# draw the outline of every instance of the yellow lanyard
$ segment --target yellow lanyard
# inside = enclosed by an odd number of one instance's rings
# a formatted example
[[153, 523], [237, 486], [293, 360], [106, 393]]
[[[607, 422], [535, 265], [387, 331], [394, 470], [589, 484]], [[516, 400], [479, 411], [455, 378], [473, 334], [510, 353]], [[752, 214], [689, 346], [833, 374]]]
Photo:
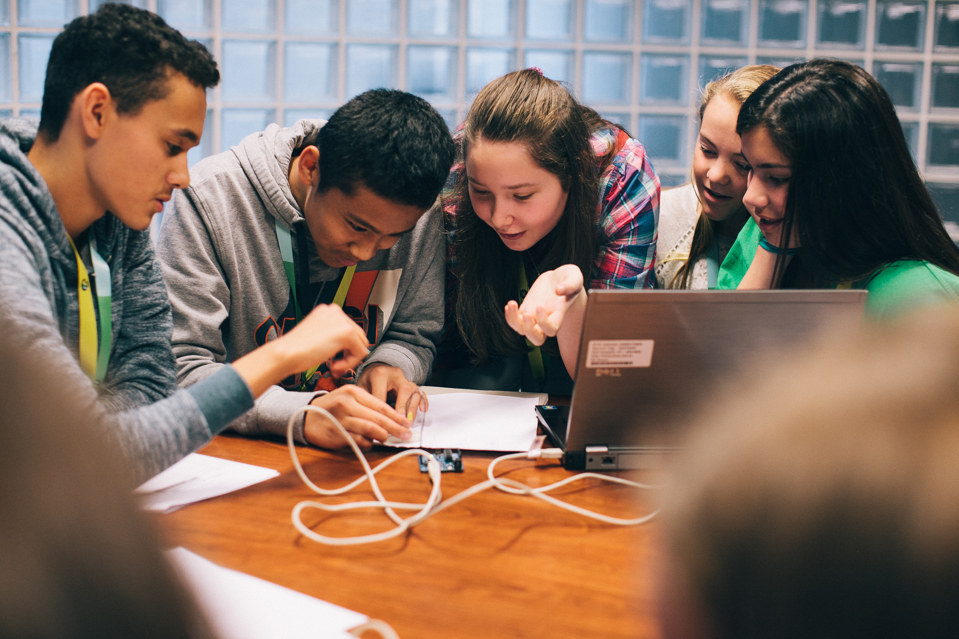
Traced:
[[[540, 347], [536, 346], [527, 339], [526, 341], [528, 349], [528, 358], [534, 379], [541, 385], [545, 382], [546, 376], [543, 358]], [[526, 275], [525, 264], [521, 261], [519, 271], [519, 303], [522, 303], [529, 289], [528, 281]]]
[[[356, 267], [354, 266], [347, 267], [334, 297], [333, 304], [343, 307]], [[310, 381], [320, 366], [318, 365], [306, 371], [303, 378], [304, 383]], [[295, 287], [294, 294], [295, 296]]]
[[112, 285], [109, 267], [96, 250], [94, 238], [91, 233], [90, 242], [90, 250], [97, 284], [100, 338], [98, 339], [98, 317], [94, 307], [92, 288], [88, 271], [72, 239], [67, 236], [75, 256], [78, 272], [79, 327], [79, 349], [81, 369], [97, 385], [103, 381], [107, 370], [112, 342]]
[[[276, 219], [275, 226], [285, 272], [292, 291], [297, 322], [298, 324], [302, 319], [302, 311], [300, 307], [297, 292], [291, 234], [289, 230]], [[333, 304], [343, 307], [356, 269], [355, 265], [346, 268], [333, 300]], [[310, 380], [318, 369], [319, 365], [307, 370], [302, 381], [306, 382]]]
[[356, 269], [355, 265], [346, 268], [333, 300], [333, 304], [343, 307]]

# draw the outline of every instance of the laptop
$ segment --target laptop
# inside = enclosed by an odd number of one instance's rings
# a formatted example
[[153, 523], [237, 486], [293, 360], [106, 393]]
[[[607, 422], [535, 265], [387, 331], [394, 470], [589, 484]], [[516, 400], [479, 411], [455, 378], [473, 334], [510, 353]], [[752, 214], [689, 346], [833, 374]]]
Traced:
[[541, 428], [554, 446], [564, 449], [564, 466], [569, 469], [609, 470], [657, 467], [674, 450], [681, 432], [698, 410], [700, 401], [716, 383], [739, 376], [756, 356], [800, 343], [822, 329], [852, 330], [861, 323], [866, 291], [855, 290], [664, 291], [594, 290], [589, 293], [580, 346], [576, 381], [570, 407], [537, 407]]

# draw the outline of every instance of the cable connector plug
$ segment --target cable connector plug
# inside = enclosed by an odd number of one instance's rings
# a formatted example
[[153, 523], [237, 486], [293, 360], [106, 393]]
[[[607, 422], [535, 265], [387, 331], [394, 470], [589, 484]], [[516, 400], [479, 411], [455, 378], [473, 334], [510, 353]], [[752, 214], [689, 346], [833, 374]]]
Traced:
[[546, 449], [538, 449], [529, 451], [526, 455], [527, 459], [561, 459], [565, 452], [558, 448], [548, 448]]

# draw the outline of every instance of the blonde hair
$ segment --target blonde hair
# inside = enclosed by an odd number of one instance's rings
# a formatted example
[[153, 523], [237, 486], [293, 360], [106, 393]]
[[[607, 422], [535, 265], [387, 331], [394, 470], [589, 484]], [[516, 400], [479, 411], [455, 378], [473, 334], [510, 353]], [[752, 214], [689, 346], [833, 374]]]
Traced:
[[[708, 83], [702, 92], [698, 114], [700, 126], [707, 106], [714, 97], [725, 96], [734, 100], [741, 106], [750, 95], [762, 84], [780, 71], [778, 67], [767, 65], [750, 65], [739, 68], [716, 80]], [[691, 181], [698, 203], [698, 218], [687, 263], [674, 275], [673, 282], [680, 281], [680, 288], [687, 288], [696, 262], [709, 251], [715, 239], [711, 220], [703, 212], [701, 195], [696, 188], [696, 184], [691, 170]]]
[[706, 107], [711, 100], [718, 95], [725, 95], [732, 98], [740, 105], [763, 83], [778, 73], [781, 69], [771, 65], [748, 65], [735, 70], [722, 77], [707, 84], [702, 92], [698, 116], [701, 124]]

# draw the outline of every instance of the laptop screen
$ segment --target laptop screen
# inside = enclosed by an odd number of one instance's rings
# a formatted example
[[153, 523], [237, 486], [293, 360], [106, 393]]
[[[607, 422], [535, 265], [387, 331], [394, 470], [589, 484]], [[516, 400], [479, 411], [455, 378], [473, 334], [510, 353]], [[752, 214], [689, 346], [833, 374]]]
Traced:
[[590, 292], [579, 351], [577, 374], [570, 414], [567, 451], [583, 451], [588, 447], [622, 447], [661, 448], [673, 445], [682, 426], [698, 411], [700, 402], [721, 382], [735, 378], [758, 357], [773, 358], [775, 352], [811, 338], [822, 329], [854, 329], [861, 321], [866, 291], [852, 290], [785, 291], [781, 290], [739, 291], [648, 291], [598, 290]]

